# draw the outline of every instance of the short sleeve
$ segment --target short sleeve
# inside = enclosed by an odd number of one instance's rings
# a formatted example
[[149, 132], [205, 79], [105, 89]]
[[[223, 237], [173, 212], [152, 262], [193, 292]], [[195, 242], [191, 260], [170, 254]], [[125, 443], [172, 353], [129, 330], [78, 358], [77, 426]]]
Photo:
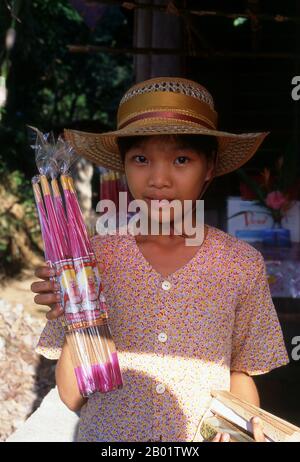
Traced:
[[245, 372], [251, 375], [257, 375], [266, 373], [273, 369], [287, 364], [289, 360], [285, 345], [281, 328], [273, 301], [271, 295], [266, 270], [266, 266], [262, 254], [258, 251], [258, 257], [253, 266], [254, 276], [252, 280], [245, 281], [243, 290], [236, 307], [235, 318], [232, 340], [231, 365], [231, 370]]
[[35, 349], [36, 353], [40, 354], [48, 359], [54, 360], [58, 360], [60, 356], [64, 342], [65, 338], [65, 331], [64, 327], [62, 323], [62, 317], [52, 320], [48, 320], [42, 332], [37, 345]]

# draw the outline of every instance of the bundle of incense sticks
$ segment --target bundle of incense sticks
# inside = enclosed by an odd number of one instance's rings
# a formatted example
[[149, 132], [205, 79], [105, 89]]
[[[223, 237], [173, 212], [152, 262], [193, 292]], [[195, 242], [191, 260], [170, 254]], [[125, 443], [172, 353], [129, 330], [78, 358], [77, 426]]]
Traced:
[[266, 442], [300, 442], [300, 428], [266, 411], [243, 400], [228, 391], [220, 390], [213, 390], [211, 393], [212, 399], [206, 412], [200, 421], [195, 435], [192, 442], [211, 441], [217, 433], [229, 433], [231, 442], [254, 442], [254, 439], [250, 419], [256, 416], [260, 418]]
[[55, 142], [53, 136], [46, 135], [33, 127], [29, 127], [31, 131], [30, 135], [34, 138], [34, 145], [36, 161], [40, 174], [34, 177], [32, 182], [44, 244], [45, 257], [47, 261], [56, 270], [56, 279], [60, 286], [61, 304], [64, 310], [63, 321], [77, 380], [79, 390], [83, 397], [87, 397], [96, 392], [103, 393], [122, 388], [123, 383], [117, 354], [108, 323], [107, 307], [96, 260], [83, 219], [72, 178], [67, 173], [75, 157], [72, 148], [60, 138]]

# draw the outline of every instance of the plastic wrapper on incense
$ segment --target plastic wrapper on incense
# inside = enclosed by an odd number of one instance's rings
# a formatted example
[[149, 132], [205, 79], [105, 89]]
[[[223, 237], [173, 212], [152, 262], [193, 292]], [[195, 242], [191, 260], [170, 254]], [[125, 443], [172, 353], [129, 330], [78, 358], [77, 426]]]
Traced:
[[62, 319], [73, 363], [79, 390], [82, 395], [87, 397], [96, 392], [105, 393], [122, 387], [123, 383], [116, 350], [109, 327], [107, 309], [103, 288], [96, 261], [82, 216], [72, 179], [66, 174], [73, 154], [68, 145], [60, 138], [55, 144], [53, 136], [49, 138], [34, 128], [36, 136], [34, 147], [36, 154], [36, 160], [40, 175], [33, 178], [33, 186], [44, 244], [45, 256], [48, 263], [55, 268], [56, 278], [60, 288], [60, 303], [64, 311]]

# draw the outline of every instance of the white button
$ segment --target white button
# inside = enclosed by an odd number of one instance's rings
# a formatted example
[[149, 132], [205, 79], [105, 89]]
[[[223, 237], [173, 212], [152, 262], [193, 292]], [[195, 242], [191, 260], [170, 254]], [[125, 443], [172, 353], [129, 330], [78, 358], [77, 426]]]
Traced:
[[163, 394], [165, 391], [165, 386], [163, 384], [159, 384], [156, 386], [156, 390], [158, 394]]
[[171, 287], [171, 283], [168, 281], [166, 280], [162, 282], [162, 288], [165, 290], [169, 290]]
[[158, 339], [160, 342], [164, 342], [163, 343], [167, 341], [167, 337], [168, 338], [166, 333], [163, 332], [158, 335]]

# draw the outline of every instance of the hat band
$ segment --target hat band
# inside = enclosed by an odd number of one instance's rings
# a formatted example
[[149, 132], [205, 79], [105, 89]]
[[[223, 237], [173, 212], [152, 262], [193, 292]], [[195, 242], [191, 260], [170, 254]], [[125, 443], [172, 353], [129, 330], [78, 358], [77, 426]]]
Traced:
[[174, 119], [185, 121], [192, 122], [209, 129], [216, 129], [212, 125], [198, 118], [184, 114], [168, 111], [154, 111], [152, 112], [140, 114], [128, 120], [119, 126], [118, 128], [121, 129], [137, 121], [147, 119], [161, 117], [161, 118]]
[[137, 115], [159, 111], [169, 111], [183, 114], [183, 113], [199, 119], [209, 124], [211, 128], [216, 129], [217, 123], [217, 113], [207, 103], [189, 95], [173, 92], [157, 91], [136, 95], [122, 104], [118, 109], [117, 120], [117, 124], [118, 128]]

